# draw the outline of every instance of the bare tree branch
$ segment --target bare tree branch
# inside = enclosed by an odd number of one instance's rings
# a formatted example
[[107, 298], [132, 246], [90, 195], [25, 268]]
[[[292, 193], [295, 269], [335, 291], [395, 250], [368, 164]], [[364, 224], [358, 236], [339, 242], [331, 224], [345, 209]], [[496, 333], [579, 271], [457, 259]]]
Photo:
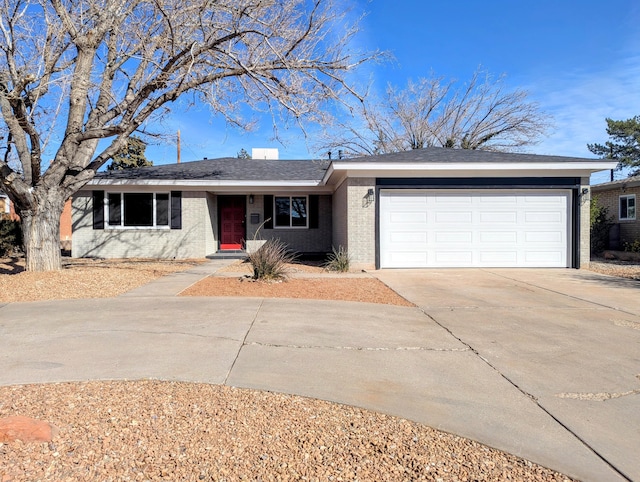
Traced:
[[[347, 26], [347, 12], [334, 0], [123, 0], [0, 0], [0, 130], [7, 132], [21, 168], [16, 170], [0, 160], [0, 181], [27, 223], [44, 219], [44, 210], [61, 209], [65, 200], [91, 178], [126, 143], [129, 136], [167, 110], [172, 103], [190, 92], [196, 102], [205, 104], [237, 126], [247, 126], [240, 115], [247, 105], [257, 111], [270, 111], [274, 119], [294, 118], [298, 123], [323, 121], [323, 106], [331, 102], [344, 102], [345, 96], [357, 93], [345, 80], [347, 73], [378, 54], [350, 51], [350, 41], [358, 26]], [[45, 169], [42, 158], [46, 141], [51, 161]], [[40, 234], [33, 228], [24, 239], [35, 242]], [[28, 269], [39, 269], [29, 262], [30, 252], [27, 247]], [[57, 136], [59, 145], [51, 144]]]
[[318, 146], [322, 149], [343, 149], [350, 156], [396, 152], [427, 147], [441, 147], [503, 151], [516, 151], [536, 143], [550, 128], [550, 118], [540, 110], [537, 104], [528, 100], [528, 94], [524, 90], [505, 91], [502, 77], [495, 80], [489, 75], [478, 70], [462, 88], [456, 88], [456, 82], [434, 77], [421, 79], [417, 82], [409, 81], [406, 88], [400, 90], [389, 85], [383, 101], [370, 101], [361, 105], [353, 122], [339, 124], [340, 130], [336, 136], [335, 131], [326, 133], [324, 139]]

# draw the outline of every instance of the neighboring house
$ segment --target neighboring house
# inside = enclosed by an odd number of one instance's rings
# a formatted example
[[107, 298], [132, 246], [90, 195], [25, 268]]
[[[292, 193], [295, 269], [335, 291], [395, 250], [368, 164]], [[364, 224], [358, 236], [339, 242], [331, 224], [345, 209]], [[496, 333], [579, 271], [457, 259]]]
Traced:
[[[71, 200], [68, 200], [65, 204], [63, 212], [60, 221], [60, 241], [61, 249], [65, 251], [70, 251], [71, 249], [72, 232], [71, 209]], [[4, 219], [19, 220], [20, 218], [15, 212], [13, 205], [7, 195], [0, 190], [0, 219]]]
[[0, 219], [16, 220], [20, 218], [16, 214], [12, 204], [8, 196], [4, 192], [0, 191]]
[[437, 148], [430, 148], [399, 153], [350, 159], [305, 161], [257, 160], [225, 158], [101, 173], [73, 198], [73, 256], [126, 257], [199, 258], [227, 250], [253, 250], [268, 238], [279, 238], [298, 253], [324, 253], [340, 245], [348, 250], [354, 268], [455, 267], [583, 267], [589, 264], [589, 177], [592, 172], [613, 168], [613, 161]]
[[616, 226], [618, 236], [614, 235], [612, 241], [614, 245], [609, 247], [613, 249], [619, 249], [626, 243], [632, 243], [636, 240], [640, 240], [640, 218], [637, 213], [636, 205], [640, 197], [640, 176], [637, 176], [625, 179], [592, 186], [592, 192], [599, 205], [607, 208], [608, 212]]
[[60, 221], [60, 242], [61, 250], [68, 252], [72, 251], [72, 218], [71, 214], [72, 210], [72, 203], [70, 199], [65, 203], [61, 216]]

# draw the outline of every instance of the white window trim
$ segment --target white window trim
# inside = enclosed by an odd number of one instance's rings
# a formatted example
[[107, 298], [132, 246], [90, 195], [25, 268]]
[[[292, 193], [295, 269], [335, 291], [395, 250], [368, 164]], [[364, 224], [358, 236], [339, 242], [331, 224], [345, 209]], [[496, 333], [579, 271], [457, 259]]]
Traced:
[[[105, 229], [120, 230], [169, 230], [171, 222], [171, 194], [167, 192], [152, 192], [154, 193], [141, 192], [105, 191], [104, 198], [104, 221]], [[124, 226], [124, 194], [131, 194], [152, 194], [153, 204], [152, 212], [153, 218], [153, 225], [149, 226]], [[169, 194], [168, 217], [169, 223], [166, 225], [157, 225], [157, 214], [156, 195], [159, 194]], [[120, 194], [120, 225], [110, 225], [109, 208], [109, 196], [115, 194]]]
[[[273, 200], [273, 228], [282, 230], [286, 229], [290, 229], [299, 230], [309, 229], [309, 195], [274, 195]], [[292, 220], [291, 199], [295, 197], [298, 198], [305, 198], [306, 212], [305, 222], [305, 226], [292, 226]], [[289, 198], [289, 226], [278, 226], [276, 218], [276, 198]]]
[[[620, 195], [618, 205], [619, 212], [618, 213], [620, 221], [631, 221], [636, 220], [636, 211], [637, 207], [636, 200], [636, 194], [628, 194], [626, 195]], [[623, 198], [627, 201], [627, 217], [622, 218], [622, 213], [621, 204]], [[634, 199], [633, 208], [633, 217], [628, 217], [629, 206], [628, 199]]]

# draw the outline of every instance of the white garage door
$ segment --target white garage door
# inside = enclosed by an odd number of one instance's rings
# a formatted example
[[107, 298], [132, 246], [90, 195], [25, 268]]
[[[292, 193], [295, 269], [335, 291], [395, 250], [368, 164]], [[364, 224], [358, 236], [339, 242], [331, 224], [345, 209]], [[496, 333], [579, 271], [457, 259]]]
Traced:
[[571, 191], [485, 191], [470, 191], [380, 190], [380, 264], [382, 268], [426, 267], [568, 267], [570, 262], [569, 215], [571, 204]]

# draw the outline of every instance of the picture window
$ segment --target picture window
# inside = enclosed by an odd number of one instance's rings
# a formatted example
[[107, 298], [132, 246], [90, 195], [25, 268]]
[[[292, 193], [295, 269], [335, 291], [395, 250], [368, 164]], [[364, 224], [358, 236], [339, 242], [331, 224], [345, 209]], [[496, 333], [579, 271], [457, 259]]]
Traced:
[[106, 218], [110, 227], [168, 227], [170, 218], [170, 205], [168, 193], [108, 193], [105, 205], [106, 213]]

